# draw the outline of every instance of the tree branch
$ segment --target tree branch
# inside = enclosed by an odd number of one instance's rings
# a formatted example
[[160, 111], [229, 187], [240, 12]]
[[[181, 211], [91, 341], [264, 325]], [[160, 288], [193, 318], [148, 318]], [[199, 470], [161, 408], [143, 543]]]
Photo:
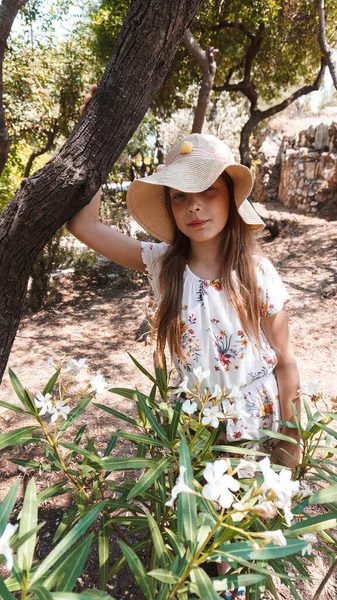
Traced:
[[198, 100], [192, 128], [192, 133], [201, 133], [206, 113], [208, 102], [213, 85], [216, 69], [216, 62], [214, 58], [214, 54], [219, 51], [212, 47], [207, 51], [203, 50], [194, 37], [191, 31], [188, 29], [185, 33], [184, 38], [184, 42], [190, 53], [198, 62], [202, 72], [202, 80], [200, 86]]
[[6, 45], [14, 20], [21, 8], [26, 4], [28, 0], [2, 0], [0, 7], [0, 173], [1, 175], [7, 159], [10, 141], [8, 132], [6, 127], [3, 103], [3, 64]]
[[41, 149], [31, 153], [26, 165], [24, 174], [24, 178], [28, 178], [34, 161], [37, 157], [42, 155], [47, 152], [52, 148], [55, 138], [56, 134], [59, 130], [57, 120], [55, 120], [54, 125], [52, 130], [47, 131], [47, 141], [45, 145]]
[[329, 69], [333, 82], [334, 87], [337, 89], [337, 67], [335, 61], [333, 60], [332, 53], [326, 39], [325, 13], [324, 0], [316, 0], [317, 7], [319, 20], [319, 26], [318, 39], [321, 50]]

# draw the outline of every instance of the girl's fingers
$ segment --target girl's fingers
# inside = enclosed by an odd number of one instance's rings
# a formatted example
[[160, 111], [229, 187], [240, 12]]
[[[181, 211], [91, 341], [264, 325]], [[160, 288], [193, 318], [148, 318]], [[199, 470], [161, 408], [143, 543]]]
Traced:
[[86, 105], [90, 102], [90, 101], [92, 98], [92, 94], [88, 93], [90, 94], [86, 94], [83, 101], [85, 106]]
[[84, 96], [83, 103], [80, 107], [80, 115], [82, 115], [86, 107], [91, 100], [97, 88], [97, 86], [96, 84], [92, 84], [89, 89], [90, 90], [89, 93]]
[[80, 111], [80, 115], [82, 115], [84, 110], [85, 110], [86, 106], [87, 105], [83, 104], [80, 106], [79, 113]]
[[93, 95], [97, 88], [97, 84], [92, 84], [89, 89], [90, 90], [90, 94]]

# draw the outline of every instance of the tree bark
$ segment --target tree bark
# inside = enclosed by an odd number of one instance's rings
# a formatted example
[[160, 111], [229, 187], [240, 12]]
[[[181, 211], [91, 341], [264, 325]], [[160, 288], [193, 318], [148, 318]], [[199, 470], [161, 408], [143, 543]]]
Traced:
[[241, 163], [250, 168], [251, 166], [250, 137], [257, 125], [262, 121], [274, 115], [283, 110], [301, 96], [308, 94], [319, 89], [323, 79], [326, 67], [325, 60], [321, 59], [321, 66], [318, 75], [313, 83], [303, 86], [297, 90], [280, 103], [269, 108], [263, 111], [256, 109], [251, 109], [251, 116], [242, 129], [240, 136], [240, 147], [239, 145]]
[[7, 160], [10, 142], [9, 135], [6, 127], [3, 103], [3, 66], [6, 44], [15, 18], [22, 7], [26, 4], [28, 0], [2, 0], [0, 7], [0, 176]]
[[194, 119], [192, 127], [192, 133], [201, 133], [205, 119], [208, 102], [213, 86], [216, 69], [216, 62], [214, 58], [214, 55], [218, 50], [211, 48], [206, 51], [202, 49], [195, 39], [191, 31], [189, 29], [185, 32], [184, 41], [186, 46], [190, 53], [198, 62], [202, 72], [202, 79], [200, 87], [197, 105], [194, 116]]
[[203, 0], [148, 0], [133, 0], [110, 61], [92, 100], [61, 150], [44, 168], [34, 173], [28, 180], [24, 180], [21, 188], [4, 210], [0, 218], [0, 288], [2, 292], [0, 299], [0, 379], [3, 374], [19, 322], [30, 270], [37, 256], [45, 244], [59, 228], [89, 202], [109, 172], [144, 116], [155, 94], [162, 83], [181, 40]]
[[325, 13], [324, 0], [316, 0], [318, 12], [319, 22], [319, 29], [318, 38], [321, 50], [329, 69], [332, 79], [334, 87], [337, 89], [337, 66], [334, 60], [333, 61], [332, 53], [326, 39]]

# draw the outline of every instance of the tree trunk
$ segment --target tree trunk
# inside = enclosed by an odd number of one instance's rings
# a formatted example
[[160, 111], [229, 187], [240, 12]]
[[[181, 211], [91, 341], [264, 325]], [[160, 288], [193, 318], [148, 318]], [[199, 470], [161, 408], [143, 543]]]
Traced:
[[249, 119], [245, 124], [242, 129], [240, 135], [240, 143], [239, 147], [241, 164], [246, 165], [249, 169], [251, 166], [250, 138], [250, 137], [255, 128], [259, 122], [263, 120], [263, 117], [260, 117], [261, 113], [257, 110], [252, 113]]
[[92, 100], [61, 150], [44, 168], [34, 173], [28, 180], [24, 180], [21, 188], [4, 210], [0, 218], [0, 288], [2, 292], [0, 299], [0, 379], [3, 374], [19, 322], [30, 271], [39, 252], [57, 230], [89, 202], [106, 177], [144, 116], [156, 93], [162, 83], [181, 40], [203, 0], [148, 0], [133, 0], [128, 14], [110, 61]]
[[335, 89], [337, 89], [337, 67], [336, 63], [333, 58], [332, 53], [326, 39], [325, 13], [324, 0], [316, 0], [318, 10], [319, 24], [319, 29], [318, 38], [321, 50], [329, 69]]
[[206, 114], [207, 107], [209, 99], [213, 86], [216, 69], [216, 62], [214, 58], [214, 55], [218, 50], [211, 48], [206, 51], [198, 44], [190, 30], [188, 29], [185, 34], [184, 39], [185, 44], [191, 54], [198, 62], [202, 72], [202, 80], [200, 86], [197, 105], [194, 116], [194, 119], [192, 127], [192, 133], [202, 133], [202, 130]]
[[2, 0], [0, 7], [0, 176], [7, 160], [10, 141], [8, 132], [6, 127], [4, 110], [3, 105], [3, 64], [6, 45], [14, 20], [21, 8], [26, 4], [28, 0]]

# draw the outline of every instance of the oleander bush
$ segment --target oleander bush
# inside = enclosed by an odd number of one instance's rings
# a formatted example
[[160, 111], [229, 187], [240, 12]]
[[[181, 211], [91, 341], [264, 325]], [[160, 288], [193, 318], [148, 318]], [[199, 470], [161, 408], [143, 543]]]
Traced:
[[[110, 579], [127, 564], [145, 598], [151, 600], [219, 599], [224, 590], [245, 586], [247, 599], [259, 599], [267, 588], [278, 599], [275, 578], [280, 578], [297, 600], [296, 579], [310, 579], [308, 564], [313, 563], [317, 547], [326, 553], [329, 564], [326, 576], [313, 596], [316, 600], [336, 566], [337, 541], [331, 531], [337, 524], [337, 477], [334, 467], [337, 434], [334, 428], [337, 413], [317, 409], [318, 390], [302, 390], [302, 396], [307, 417], [306, 425], [301, 425], [293, 405], [295, 425], [299, 428], [300, 442], [279, 433], [267, 432], [275, 439], [286, 439], [301, 448], [301, 461], [293, 474], [287, 467], [272, 464], [262, 445], [221, 443], [228, 419], [236, 419], [243, 404], [239, 389], [202, 391], [202, 381], [208, 374], [195, 369], [199, 384], [191, 389], [187, 378], [178, 388], [172, 387], [165, 363], [161, 369], [155, 359], [153, 375], [131, 357], [136, 365], [152, 383], [150, 394], [126, 388], [109, 388], [112, 392], [134, 403], [137, 417], [132, 418], [97, 401], [97, 396], [109, 386], [100, 372], [88, 378], [87, 384], [73, 386], [79, 371], [86, 368], [85, 359], [53, 359], [47, 363], [53, 374], [42, 390], [30, 393], [11, 370], [9, 378], [22, 405], [0, 402], [5, 407], [31, 420], [30, 424], [0, 436], [0, 449], [36, 443], [42, 451], [41, 459], [10, 459], [21, 468], [60, 472], [63, 478], [38, 494], [31, 477], [16, 524], [11, 523], [19, 483], [13, 486], [0, 506], [0, 555], [11, 575], [5, 580], [0, 579], [0, 597], [7, 600], [112, 598], [106, 591]], [[75, 501], [58, 526], [50, 552], [41, 561], [35, 558], [36, 535], [43, 536], [43, 523], [38, 524], [38, 508], [47, 498], [70, 493]], [[78, 420], [93, 399], [96, 408], [128, 425], [130, 432], [115, 430], [103, 450], [101, 440], [91, 438], [86, 424], [78, 426]], [[96, 588], [75, 594], [76, 584], [84, 568], [90, 549], [97, 551], [99, 568]], [[111, 562], [109, 540], [111, 532], [119, 538], [120, 556], [116, 562]], [[128, 440], [135, 452], [128, 458], [119, 457], [117, 443], [120, 439]], [[230, 568], [225, 576], [213, 576], [210, 564], [228, 561]], [[129, 476], [120, 484], [110, 475], [126, 470]], [[324, 513], [312, 516], [312, 505], [324, 505]], [[130, 538], [138, 540], [131, 548]]]

